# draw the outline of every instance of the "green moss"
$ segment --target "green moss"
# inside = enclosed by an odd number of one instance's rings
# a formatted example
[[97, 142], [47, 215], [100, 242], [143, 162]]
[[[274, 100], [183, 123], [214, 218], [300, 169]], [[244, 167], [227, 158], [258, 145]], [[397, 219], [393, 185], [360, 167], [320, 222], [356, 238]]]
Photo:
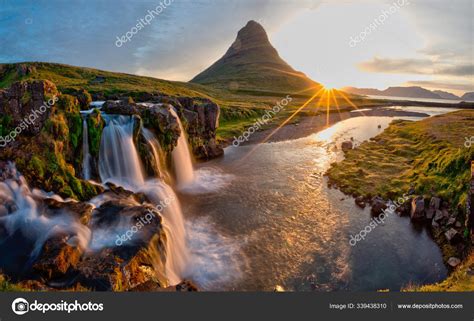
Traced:
[[69, 127], [69, 141], [72, 146], [74, 150], [78, 148], [82, 137], [82, 129], [83, 131], [82, 123], [82, 119], [80, 115], [81, 114], [69, 114], [67, 115]]
[[89, 149], [91, 156], [95, 157], [99, 156], [100, 147], [100, 143], [103, 129], [105, 125], [105, 123], [100, 114], [100, 111], [96, 109], [93, 113], [89, 115], [87, 122], [88, 122]]
[[34, 175], [40, 178], [43, 178], [45, 173], [46, 166], [42, 160], [37, 156], [33, 156], [30, 161], [28, 168], [32, 173]]
[[328, 175], [331, 181], [336, 183], [345, 193], [367, 196], [380, 195], [386, 198], [404, 194], [413, 185], [417, 194], [424, 195], [430, 195], [434, 192], [444, 199], [450, 201], [453, 208], [465, 206], [470, 177], [470, 162], [474, 157], [474, 148], [464, 148], [462, 137], [470, 137], [470, 133], [474, 132], [474, 124], [466, 119], [474, 115], [474, 111], [465, 110], [427, 119], [418, 122], [402, 121], [393, 122], [384, 132], [370, 141], [363, 143], [356, 149], [347, 151], [344, 161], [333, 164], [328, 171]]
[[32, 98], [31, 93], [28, 91], [26, 91], [22, 96], [20, 100], [21, 104], [23, 104], [23, 105], [29, 102]]
[[11, 132], [13, 124], [13, 119], [11, 115], [3, 115], [1, 116], [0, 117], [0, 136], [5, 136], [9, 134]]

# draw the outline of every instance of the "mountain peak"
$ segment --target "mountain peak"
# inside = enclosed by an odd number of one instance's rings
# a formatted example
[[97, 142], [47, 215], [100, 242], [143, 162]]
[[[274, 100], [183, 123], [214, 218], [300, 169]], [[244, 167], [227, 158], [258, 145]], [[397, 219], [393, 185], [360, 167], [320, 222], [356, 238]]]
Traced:
[[238, 31], [236, 38], [223, 57], [191, 80], [192, 82], [220, 87], [228, 87], [250, 90], [294, 92], [305, 90], [320, 86], [302, 73], [296, 71], [281, 58], [275, 48], [273, 47], [263, 26], [254, 20], [249, 20], [245, 26]]

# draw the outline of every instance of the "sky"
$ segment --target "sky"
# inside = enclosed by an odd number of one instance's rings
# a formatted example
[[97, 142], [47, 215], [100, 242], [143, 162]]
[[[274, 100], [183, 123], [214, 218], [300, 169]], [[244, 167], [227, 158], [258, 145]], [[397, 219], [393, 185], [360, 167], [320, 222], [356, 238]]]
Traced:
[[[384, 89], [390, 86], [413, 85], [448, 91], [459, 95], [467, 91], [474, 91], [474, 41], [473, 30], [474, 0], [331, 0], [280, 0], [134, 0], [0, 0], [0, 63], [27, 61], [47, 61], [143, 75], [172, 80], [188, 81], [223, 55], [235, 38], [237, 32], [249, 20], [257, 20], [267, 30], [271, 42], [285, 60], [296, 69], [328, 87], [339, 88], [346, 86]], [[142, 27], [126, 42], [117, 47], [117, 37], [121, 37], [140, 23]], [[150, 20], [149, 10], [160, 11]], [[145, 25], [140, 19], [149, 19]]]

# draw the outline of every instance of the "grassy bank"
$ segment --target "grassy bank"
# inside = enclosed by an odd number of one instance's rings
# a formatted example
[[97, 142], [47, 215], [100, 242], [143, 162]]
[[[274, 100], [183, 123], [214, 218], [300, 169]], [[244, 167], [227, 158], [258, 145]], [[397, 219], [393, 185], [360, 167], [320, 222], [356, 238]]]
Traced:
[[470, 137], [474, 132], [474, 111], [466, 110], [433, 117], [417, 122], [396, 120], [381, 134], [357, 148], [347, 152], [344, 161], [332, 165], [328, 172], [329, 179], [347, 194], [360, 195], [368, 197], [379, 195], [387, 199], [399, 197], [413, 186], [418, 195], [430, 195], [433, 191], [444, 199], [451, 200], [452, 207], [465, 206], [470, 177], [470, 162], [474, 157], [474, 148], [468, 148], [464, 147], [465, 137]]
[[[471, 137], [474, 132], [474, 110], [465, 110], [428, 118], [418, 122], [398, 120], [393, 122], [384, 132], [367, 142], [362, 143], [358, 148], [347, 151], [343, 161], [333, 164], [327, 173], [330, 183], [334, 184], [344, 192], [356, 196], [362, 196], [368, 199], [378, 195], [386, 199], [395, 199], [412, 189], [416, 195], [423, 195], [427, 200], [434, 194], [448, 202], [454, 217], [464, 225], [466, 217], [466, 206], [471, 177], [471, 162], [474, 158], [474, 147], [468, 148], [464, 146], [465, 137]], [[407, 287], [406, 291], [474, 291], [473, 271], [474, 267], [474, 254], [471, 252], [446, 280], [438, 284], [422, 286], [411, 285]], [[440, 248], [445, 262], [451, 257], [460, 255], [459, 247], [450, 243], [445, 236], [446, 227], [441, 226], [430, 228], [434, 239]], [[462, 226], [466, 248], [460, 252], [469, 253], [469, 230]]]

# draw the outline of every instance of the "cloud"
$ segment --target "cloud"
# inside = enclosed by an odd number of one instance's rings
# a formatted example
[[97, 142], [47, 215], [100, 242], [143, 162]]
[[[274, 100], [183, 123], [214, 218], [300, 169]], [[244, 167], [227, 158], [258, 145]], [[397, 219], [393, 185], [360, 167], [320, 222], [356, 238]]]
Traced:
[[358, 66], [362, 71], [382, 73], [401, 74], [416, 74], [425, 75], [448, 76], [470, 76], [474, 75], [474, 64], [464, 64], [452, 66], [447, 64], [438, 63], [428, 59], [395, 59], [374, 57], [372, 60], [364, 62], [358, 64]]
[[372, 60], [364, 62], [358, 64], [359, 69], [363, 71], [370, 72], [384, 73], [401, 74], [433, 74], [434, 69], [432, 61], [427, 59], [395, 59], [374, 57]]

